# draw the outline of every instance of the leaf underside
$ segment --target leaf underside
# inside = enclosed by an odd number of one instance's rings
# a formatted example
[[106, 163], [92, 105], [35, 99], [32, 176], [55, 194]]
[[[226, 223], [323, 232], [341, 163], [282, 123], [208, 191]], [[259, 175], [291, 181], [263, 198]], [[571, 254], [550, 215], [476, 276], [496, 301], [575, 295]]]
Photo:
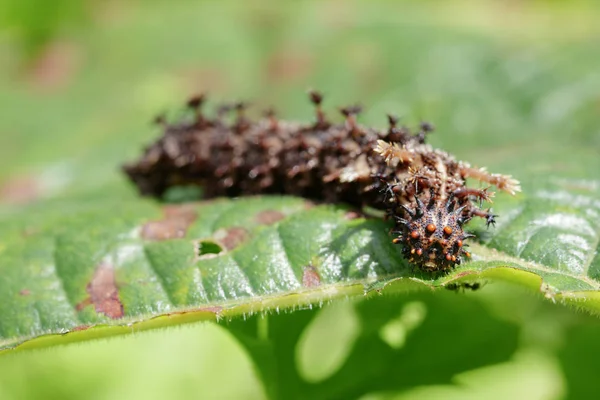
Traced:
[[427, 289], [450, 288], [502, 280], [521, 284], [553, 301], [572, 304], [593, 313], [600, 312], [600, 258], [598, 251], [600, 232], [600, 185], [594, 181], [556, 181], [532, 185], [516, 198], [499, 197], [493, 206], [502, 219], [495, 229], [486, 230], [483, 225], [472, 224], [469, 228], [478, 234], [478, 242], [471, 241], [472, 260], [448, 274], [433, 276], [413, 269], [402, 258], [399, 247], [391, 244], [387, 222], [359, 214], [344, 206], [314, 204], [300, 198], [274, 196], [219, 200], [168, 206], [144, 199], [105, 201], [100, 209], [95, 202], [52, 202], [5, 219], [0, 234], [0, 349], [24, 349], [112, 335], [182, 323], [310, 307], [338, 298]]

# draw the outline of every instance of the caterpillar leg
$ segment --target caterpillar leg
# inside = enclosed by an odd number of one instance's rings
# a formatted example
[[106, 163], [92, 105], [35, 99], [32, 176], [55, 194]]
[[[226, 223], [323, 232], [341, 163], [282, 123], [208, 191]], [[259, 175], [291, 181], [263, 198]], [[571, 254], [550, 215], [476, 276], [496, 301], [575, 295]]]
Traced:
[[484, 218], [486, 221], [486, 226], [489, 228], [490, 225], [495, 226], [498, 215], [493, 214], [492, 209], [490, 209], [486, 211], [478, 209], [474, 209], [472, 212], [473, 215], [479, 217]]

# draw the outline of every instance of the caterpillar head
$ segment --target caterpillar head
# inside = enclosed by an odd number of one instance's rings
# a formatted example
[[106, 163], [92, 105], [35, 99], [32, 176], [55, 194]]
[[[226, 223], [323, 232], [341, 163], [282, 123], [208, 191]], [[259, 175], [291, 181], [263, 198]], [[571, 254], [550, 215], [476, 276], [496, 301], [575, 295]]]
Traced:
[[396, 232], [400, 235], [394, 239], [394, 243], [402, 245], [404, 255], [408, 261], [422, 269], [431, 271], [448, 270], [461, 263], [464, 256], [469, 257], [469, 253], [464, 250], [464, 240], [474, 235], [465, 233], [462, 226], [466, 219], [463, 213], [467, 204], [455, 210], [453, 201], [436, 201], [433, 196], [428, 205], [424, 205], [420, 199], [416, 198], [414, 204], [402, 205], [403, 215], [395, 217], [397, 224]]

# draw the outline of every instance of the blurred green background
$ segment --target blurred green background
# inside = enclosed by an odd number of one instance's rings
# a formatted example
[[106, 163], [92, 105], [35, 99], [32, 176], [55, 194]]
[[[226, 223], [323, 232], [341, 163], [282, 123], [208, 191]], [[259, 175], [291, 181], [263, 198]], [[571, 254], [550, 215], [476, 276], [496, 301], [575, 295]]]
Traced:
[[[69, 1], [5, 0], [0, 8], [0, 214], [60, 197], [131, 196], [135, 194], [118, 172], [118, 165], [136, 156], [159, 132], [149, 123], [158, 112], [167, 111], [173, 117], [181, 113], [186, 97], [207, 90], [215, 102], [239, 99], [252, 100], [254, 113], [274, 104], [282, 116], [293, 119], [313, 118], [304, 90], [313, 87], [325, 91], [327, 110], [359, 101], [366, 106], [361, 121], [385, 127], [385, 112], [397, 112], [408, 125], [431, 119], [440, 130], [431, 136], [432, 143], [475, 163], [518, 176], [526, 182], [558, 170], [564, 176], [590, 176], [589, 170], [599, 166], [600, 142], [600, 3], [596, 1], [522, 0], [488, 1], [305, 1], [289, 2], [247, 1]], [[245, 353], [226, 330], [218, 326], [199, 324], [131, 336], [0, 357], [0, 398], [239, 398], [264, 398], [264, 391]], [[457, 376], [457, 386], [428, 387], [403, 394], [401, 398], [519, 398], [562, 399], [572, 382], [594, 385], [586, 376], [595, 370], [589, 356], [598, 354], [598, 346], [590, 347], [600, 330], [595, 320], [497, 286], [469, 296], [503, 318], [512, 318], [522, 327], [523, 347], [512, 361]], [[527, 302], [527, 312], [505, 317], [523, 302]], [[573, 323], [581, 327], [572, 334], [565, 333]], [[581, 162], [567, 163], [561, 160], [575, 158]], [[507, 292], [515, 297], [506, 305]]]

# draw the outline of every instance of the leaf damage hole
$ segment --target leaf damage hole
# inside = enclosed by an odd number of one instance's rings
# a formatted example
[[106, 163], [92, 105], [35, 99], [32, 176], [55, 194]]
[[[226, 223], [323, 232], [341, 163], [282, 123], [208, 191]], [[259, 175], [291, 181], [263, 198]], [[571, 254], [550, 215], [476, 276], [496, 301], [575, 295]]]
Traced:
[[220, 245], [213, 241], [206, 240], [202, 240], [197, 243], [197, 254], [198, 258], [202, 259], [211, 258], [222, 253], [224, 249]]
[[141, 237], [144, 239], [158, 241], [185, 237], [188, 229], [197, 218], [197, 213], [191, 205], [172, 205], [170, 206], [165, 206], [163, 210], [163, 219], [155, 221], [150, 221], [143, 225], [141, 229]]
[[246, 241], [250, 236], [248, 231], [241, 227], [232, 227], [225, 229], [219, 229], [209, 238], [194, 240], [194, 244], [196, 260], [209, 259], [221, 256], [234, 249]]

